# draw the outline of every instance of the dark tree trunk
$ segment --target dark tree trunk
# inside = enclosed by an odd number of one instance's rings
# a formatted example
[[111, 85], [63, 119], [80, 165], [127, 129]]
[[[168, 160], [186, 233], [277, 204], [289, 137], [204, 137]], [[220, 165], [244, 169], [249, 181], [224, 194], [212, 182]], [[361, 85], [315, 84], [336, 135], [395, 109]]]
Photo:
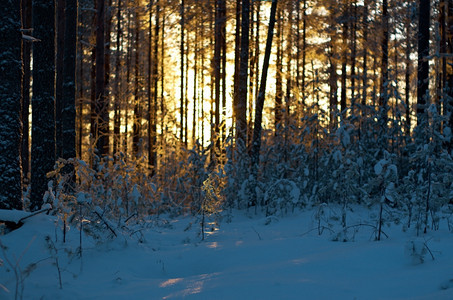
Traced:
[[[204, 93], [204, 88], [201, 89], [200, 108], [200, 113], [201, 127], [200, 131], [201, 135], [201, 144], [203, 147], [205, 139], [204, 128], [204, 98], [205, 100]], [[205, 88], [205, 78], [204, 74], [205, 62], [205, 50], [203, 49], [200, 54], [201, 54], [200, 60], [201, 66], [201, 86]], [[205, 25], [205, 21], [204, 17], [201, 18], [202, 26], [200, 32], [200, 38], [202, 42], [202, 45], [204, 45], [204, 41], [205, 37], [204, 33]]]
[[[132, 99], [131, 92], [131, 86], [130, 82], [131, 78], [132, 50], [132, 42], [133, 38], [131, 22], [133, 17], [131, 15], [127, 20], [127, 26], [126, 30], [127, 34], [126, 36], [127, 40], [126, 53], [126, 81], [125, 90], [126, 94], [125, 109], [126, 110], [125, 115], [125, 125], [124, 148], [124, 152], [127, 153], [129, 152], [129, 117], [130, 115], [129, 110], [131, 109], [130, 102], [131, 97]], [[128, 1], [126, 1], [126, 8], [128, 4]]]
[[[290, 108], [292, 104], [292, 86], [293, 82], [292, 65], [293, 57], [292, 52], [294, 40], [293, 39], [293, 15], [294, 7], [292, 2], [288, 2], [288, 29], [287, 33], [286, 56], [286, 79], [285, 106], [284, 118], [285, 120], [285, 127], [289, 125], [289, 118], [291, 114]], [[285, 131], [285, 144], [287, 141], [287, 131]], [[287, 157], [285, 148], [285, 162]], [[297, 115], [296, 118], [300, 118]]]
[[214, 131], [215, 134], [213, 142], [215, 143], [214, 152], [219, 151], [220, 145], [220, 116], [221, 94], [222, 56], [223, 41], [224, 37], [222, 37], [223, 30], [222, 29], [223, 22], [222, 17], [222, 2], [225, 0], [216, 0], [215, 13], [215, 33], [214, 40], [215, 38], [214, 53], [214, 89], [215, 93], [214, 97], [215, 109], [215, 116]]
[[250, 95], [249, 104], [249, 116], [247, 132], [247, 139], [248, 143], [247, 146], [250, 146], [253, 135], [253, 106], [254, 100], [258, 99], [259, 85], [259, 76], [260, 72], [259, 68], [260, 52], [260, 18], [261, 2], [257, 0], [256, 5], [255, 21], [256, 23], [255, 29], [254, 48], [254, 62], [250, 69], [254, 70], [253, 74], [254, 78], [254, 93]]
[[165, 106], [165, 99], [164, 95], [165, 91], [164, 78], [164, 65], [165, 51], [164, 53], [165, 47], [165, 16], [163, 16], [162, 19], [161, 40], [161, 57], [160, 70], [161, 68], [160, 77], [161, 85], [160, 100], [161, 120], [160, 118], [161, 124], [161, 136], [162, 134], [161, 142], [163, 145], [165, 137], [166, 130], [165, 132], [164, 121], [166, 113]]
[[34, 37], [40, 39], [40, 42], [34, 44], [33, 55], [33, 83], [32, 116], [33, 121], [32, 132], [31, 173], [31, 205], [30, 209], [33, 211], [40, 209], [43, 203], [43, 197], [47, 187], [48, 180], [46, 174], [53, 169], [56, 157], [55, 152], [55, 45], [55, 5], [55, 1], [43, 0], [35, 0], [33, 3], [33, 19]]
[[[449, 127], [453, 129], [453, 76], [450, 72], [447, 76], [446, 82], [448, 99], [449, 100], [446, 106], [445, 115], [450, 115], [448, 122]], [[448, 35], [451, 36], [453, 33], [453, 0], [448, 0], [446, 6], [447, 16], [446, 14], [447, 21]], [[453, 54], [453, 41], [451, 38], [447, 40], [446, 50], [449, 54]], [[449, 147], [450, 153], [453, 149], [453, 140], [451, 138]], [[450, 68], [451, 71], [451, 65]]]
[[282, 60], [283, 53], [282, 52], [282, 46], [283, 42], [282, 35], [282, 9], [277, 10], [277, 20], [278, 20], [276, 36], [277, 40], [277, 44], [276, 71], [276, 90], [275, 99], [274, 114], [275, 120], [274, 118], [275, 124], [274, 122], [275, 130], [275, 134], [277, 134], [278, 128], [282, 120], [282, 114], [283, 84], [282, 75], [283, 71]]
[[306, 0], [303, 0], [303, 26], [302, 31], [303, 29], [302, 44], [302, 75], [301, 73], [302, 79], [302, 109], [305, 109], [306, 101], [306, 95], [305, 88], [306, 84], [305, 79], [306, 81], [306, 74], [305, 76], [306, 70], [306, 52], [307, 48], [306, 35], [306, 22], [307, 16], [306, 11], [307, 7], [306, 4]]
[[153, 92], [152, 115], [151, 138], [151, 142], [149, 150], [150, 164], [153, 168], [153, 174], [155, 173], [157, 166], [157, 120], [158, 98], [158, 86], [159, 78], [158, 69], [159, 65], [158, 60], [159, 48], [160, 16], [160, 5], [158, 0], [156, 4], [155, 27], [154, 39], [153, 62], [153, 70], [152, 74], [153, 82]]
[[56, 145], [56, 157], [58, 158], [62, 156], [63, 141], [62, 140], [62, 111], [63, 107], [62, 103], [63, 99], [63, 65], [65, 42], [65, 12], [66, 0], [57, 0], [56, 2], [57, 8], [56, 15], [57, 21], [56, 26], [56, 72], [55, 95], [55, 103]]
[[429, 37], [430, 15], [430, 0], [419, 0], [419, 14], [418, 37], [418, 58], [417, 81], [417, 122], [419, 126], [423, 118], [427, 118], [424, 116], [426, 110], [427, 102], [429, 91], [429, 62], [426, 58], [428, 57], [429, 53]]
[[148, 103], [147, 112], [147, 120], [148, 124], [147, 128], [148, 146], [148, 157], [149, 167], [153, 166], [152, 147], [154, 147], [152, 139], [153, 139], [152, 134], [153, 136], [152, 129], [154, 120], [153, 119], [153, 88], [153, 71], [154, 67], [153, 44], [153, 38], [152, 15], [153, 11], [152, 8], [154, 0], [151, 0], [149, 4], [148, 20], [149, 24], [148, 33], [148, 47], [147, 60], [148, 64], [147, 69], [147, 105]]
[[256, 177], [259, 161], [259, 156], [261, 145], [262, 116], [264, 104], [266, 86], [267, 76], [268, 71], [274, 31], [276, 10], [277, 8], [277, 0], [273, 0], [272, 3], [270, 15], [269, 26], [266, 44], [265, 55], [263, 63], [263, 68], [258, 98], [256, 102], [255, 117], [252, 145], [250, 154], [251, 158], [251, 163], [252, 172]]
[[237, 141], [241, 140], [246, 146], [247, 138], [247, 119], [246, 115], [247, 111], [247, 84], [248, 80], [249, 60], [249, 40], [250, 18], [250, 4], [249, 0], [243, 0], [242, 5], [241, 44], [240, 63], [238, 95], [238, 99], [235, 107], [236, 115], [236, 121]]
[[[301, 84], [300, 80], [301, 80], [300, 68], [301, 62], [300, 64], [301, 50], [301, 16], [300, 1], [295, 1], [295, 21], [296, 25], [295, 42], [296, 51], [295, 56], [296, 67], [295, 68], [295, 85], [298, 90], [297, 91], [297, 99], [302, 96], [301, 95]], [[298, 106], [297, 110], [300, 114], [301, 112], [301, 100], [298, 100]]]
[[108, 122], [108, 105], [107, 98], [105, 94], [105, 39], [105, 0], [97, 0], [97, 16], [96, 22], [97, 26], [96, 35], [96, 74], [95, 97], [95, 113], [97, 121], [94, 123], [95, 127], [95, 138], [97, 138], [97, 142], [96, 147], [100, 156], [107, 155], [109, 151], [109, 138], [108, 133], [109, 129]]
[[[27, 183], [29, 182], [30, 162], [30, 153], [29, 149], [30, 145], [29, 124], [31, 81], [31, 59], [32, 43], [28, 41], [22, 40], [23, 66], [22, 98], [22, 125], [23, 129], [21, 153], [22, 164], [23, 180]], [[32, 0], [22, 0], [22, 28], [27, 29], [31, 29], [32, 25]], [[27, 34], [31, 34], [31, 31], [26, 31]]]
[[[448, 119], [448, 126], [453, 129], [453, 76], [450, 72], [447, 76], [445, 85], [447, 86], [447, 95], [449, 100], [446, 104], [446, 106], [444, 114], [451, 117]], [[447, 0], [446, 6], [445, 8], [447, 12], [446, 13], [448, 36], [451, 36], [453, 33], [453, 0]], [[449, 55], [453, 54], [453, 41], [450, 37], [447, 41], [446, 50]], [[450, 154], [453, 149], [453, 139], [450, 139], [449, 148]], [[449, 69], [451, 70], [451, 65]]]
[[67, 159], [76, 157], [76, 111], [75, 107], [76, 95], [76, 76], [77, 38], [78, 0], [66, 0], [65, 27], [65, 31], [63, 67], [63, 92], [61, 118], [62, 123], [61, 126], [62, 135], [60, 139], [62, 142], [62, 148], [61, 157]]
[[[96, 47], [93, 47], [91, 53], [91, 58], [90, 81], [90, 135], [91, 137], [90, 142], [94, 143], [97, 135], [97, 123], [98, 121], [96, 115], [96, 103], [97, 105], [96, 96]], [[90, 159], [92, 160], [92, 156]]]
[[181, 0], [180, 17], [181, 17], [180, 22], [181, 29], [180, 44], [180, 75], [181, 79], [180, 86], [180, 142], [184, 144], [184, 136], [185, 138], [184, 131], [185, 133], [184, 127], [185, 99], [184, 91], [185, 92], [184, 86], [185, 78], [184, 66], [185, 44], [185, 5], [184, 0]]
[[[238, 115], [237, 107], [238, 109], [239, 89], [240, 66], [241, 44], [241, 4], [242, 0], [236, 0], [236, 7], [235, 30], [235, 47], [234, 51], [235, 51], [234, 63], [235, 69], [234, 76], [233, 81], [234, 79], [233, 100], [234, 113], [234, 117], [236, 124], [236, 132], [238, 129], [238, 125], [237, 121]], [[235, 135], [239, 135], [238, 131]], [[249, 6], [250, 9], [250, 3]]]
[[342, 39], [343, 44], [342, 55], [342, 66], [341, 71], [342, 69], [341, 80], [341, 95], [340, 104], [341, 114], [344, 116], [347, 106], [347, 73], [348, 51], [348, 46], [349, 24], [349, 6], [347, 3], [343, 17], [344, 18], [342, 28], [343, 26]]
[[447, 79], [447, 61], [446, 57], [447, 49], [447, 20], [446, 15], [448, 3], [447, 0], [441, 0], [439, 3], [439, 13], [440, 33], [441, 37], [440, 44], [440, 54], [442, 55], [441, 64], [442, 69], [441, 72], [441, 81], [440, 85], [441, 91], [441, 99], [445, 99], [445, 91]]
[[363, 27], [363, 63], [362, 92], [362, 98], [361, 102], [362, 116], [366, 109], [365, 107], [367, 100], [368, 78], [368, 64], [367, 66], [368, 58], [368, 45], [367, 47], [368, 39], [368, 4], [366, 3], [364, 4]]
[[355, 106], [356, 98], [355, 94], [356, 90], [355, 84], [356, 74], [356, 65], [357, 43], [357, 23], [358, 19], [357, 12], [357, 4], [355, 0], [353, 3], [353, 14], [352, 35], [352, 45], [351, 66], [351, 103], [352, 113], [356, 112], [355, 111]]
[[[115, 80], [114, 114], [114, 124], [113, 147], [113, 154], [116, 154], [120, 149], [122, 143], [121, 142], [120, 128], [121, 124], [121, 106], [122, 102], [119, 98], [123, 96], [121, 89], [122, 89], [121, 79], [121, 75], [122, 47], [123, 42], [122, 23], [122, 4], [121, 0], [117, 0], [117, 15], [116, 19], [117, 23], [116, 30], [116, 38], [115, 73], [116, 73]], [[127, 115], [127, 109], [126, 112]]]
[[[96, 98], [96, 46], [94, 45], [91, 52], [91, 59], [90, 82], [90, 147], [96, 148], [95, 147], [97, 132], [97, 127], [96, 104], [97, 103]], [[96, 28], [97, 1], [93, 1], [94, 5], [92, 21], [92, 28]], [[90, 164], [93, 165], [93, 160], [92, 153], [90, 153]], [[94, 30], [94, 38], [96, 38], [96, 30]], [[94, 148], [89, 150], [95, 150]]]
[[10, 0], [4, 2], [2, 5], [3, 12], [0, 18], [0, 36], [2, 36], [2, 41], [0, 44], [0, 54], [2, 81], [0, 84], [0, 118], [2, 121], [0, 125], [0, 209], [22, 209], [22, 189], [21, 166], [21, 156], [20, 152], [21, 146], [21, 85], [23, 73], [22, 64], [21, 41], [21, 5], [20, 0]]
[[222, 138], [221, 140], [224, 144], [226, 137], [226, 123], [225, 125], [226, 117], [226, 95], [227, 97], [226, 88], [226, 59], [227, 55], [226, 36], [226, 1], [221, 1], [221, 19], [222, 24], [221, 25], [222, 49], [222, 53], [221, 57], [222, 65], [221, 77], [222, 83], [222, 118], [220, 122], [221, 126]]
[[188, 145], [188, 109], [189, 105], [188, 100], [188, 91], [189, 87], [188, 83], [189, 73], [189, 69], [190, 43], [189, 39], [190, 35], [188, 31], [187, 34], [187, 39], [185, 53], [185, 75], [184, 75], [186, 83], [184, 89], [184, 127], [184, 145], [187, 149]]
[[194, 77], [193, 79], [194, 83], [193, 106], [192, 125], [192, 144], [196, 146], [197, 132], [197, 115], [198, 97], [199, 83], [199, 79], [198, 75], [199, 75], [198, 69], [199, 69], [198, 63], [199, 57], [199, 28], [200, 26], [199, 21], [197, 18], [196, 23], [194, 42], [194, 63], [193, 67]]
[[[406, 41], [405, 56], [406, 56], [405, 60], [406, 64], [405, 81], [405, 104], [406, 108], [405, 112], [406, 122], [406, 131], [409, 135], [411, 129], [410, 104], [410, 77], [412, 62], [410, 56], [412, 47], [411, 40], [411, 21], [408, 14], [406, 25]], [[410, 15], [410, 7], [408, 13]]]
[[138, 12], [135, 12], [135, 28], [134, 35], [135, 45], [134, 68], [135, 72], [134, 77], [134, 113], [133, 120], [134, 118], [133, 127], [133, 143], [132, 148], [134, 156], [138, 158], [141, 154], [140, 151], [141, 125], [142, 119], [141, 121], [140, 96], [140, 78], [139, 80], [140, 72], [140, 61], [139, 63], [140, 55], [139, 47], [140, 41], [139, 28], [140, 28]]
[[381, 67], [382, 73], [380, 90], [379, 105], [381, 112], [381, 125], [385, 131], [387, 127], [387, 119], [388, 101], [389, 97], [388, 92], [388, 62], [389, 58], [388, 54], [389, 38], [389, 32], [388, 9], [388, 0], [383, 0], [382, 13], [383, 31], [382, 42], [381, 44], [382, 48], [382, 52]]
[[[78, 79], [76, 75], [76, 81], [78, 81], [78, 98], [76, 103], [77, 107], [77, 112], [76, 110], [77, 118], [77, 135], [76, 150], [78, 158], [82, 159], [83, 139], [84, 133], [87, 127], [84, 118], [85, 94], [84, 81], [86, 80], [85, 75], [85, 69], [84, 56], [83, 43], [79, 41], [79, 51], [76, 60], [77, 69]], [[79, 32], [80, 41], [84, 39], [84, 36], [82, 32]]]
[[337, 73], [336, 52], [336, 36], [334, 31], [331, 35], [329, 49], [330, 47], [329, 60], [330, 64], [329, 77], [329, 109], [330, 125], [332, 129], [337, 127], [337, 122], [338, 100], [338, 77]]
[[[450, 71], [447, 75], [446, 81], [447, 91], [448, 100], [446, 104], [444, 115], [451, 116], [447, 119], [448, 121], [448, 126], [453, 129], [453, 76], [451, 70], [451, 66], [448, 68]], [[447, 27], [448, 32], [447, 36], [451, 36], [453, 33], [453, 0], [447, 0], [446, 7], [445, 6], [446, 11]], [[453, 41], [450, 37], [447, 40], [446, 50], [449, 55], [453, 54]], [[450, 154], [453, 149], [453, 139], [450, 139], [449, 148]]]

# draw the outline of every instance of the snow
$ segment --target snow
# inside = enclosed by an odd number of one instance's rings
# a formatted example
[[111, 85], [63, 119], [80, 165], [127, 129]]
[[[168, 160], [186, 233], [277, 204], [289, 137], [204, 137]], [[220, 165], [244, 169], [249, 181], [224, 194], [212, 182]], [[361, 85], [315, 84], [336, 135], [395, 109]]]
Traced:
[[15, 223], [19, 223], [21, 219], [22, 219], [30, 215], [30, 213], [20, 210], [12, 210], [0, 209], [0, 220], [5, 221], [13, 222]]
[[[124, 234], [112, 239], [106, 237], [99, 241], [84, 234], [82, 259], [78, 256], [79, 234], [78, 228], [69, 228], [66, 245], [62, 243], [61, 225], [56, 217], [40, 214], [29, 218], [21, 228], [0, 237], [4, 249], [0, 254], [0, 299], [14, 299], [16, 280], [11, 264], [20, 266], [23, 276], [23, 299], [453, 299], [453, 234], [447, 231], [447, 225], [442, 223], [439, 231], [429, 231], [425, 236], [415, 237], [412, 229], [403, 233], [401, 225], [383, 226], [388, 238], [378, 242], [374, 240], [373, 228], [364, 226], [349, 232], [349, 242], [335, 242], [327, 229], [318, 237], [316, 208], [279, 217], [267, 217], [244, 211], [222, 212], [224, 218], [218, 224], [210, 223], [205, 240], [201, 242], [199, 220], [192, 216], [175, 219], [163, 216], [150, 218], [141, 236]], [[355, 208], [348, 216], [349, 225], [363, 223], [376, 209]], [[331, 230], [337, 231], [339, 222], [329, 221]], [[325, 205], [322, 210], [333, 212], [341, 209]], [[59, 288], [57, 262], [61, 272], [62, 289]]]

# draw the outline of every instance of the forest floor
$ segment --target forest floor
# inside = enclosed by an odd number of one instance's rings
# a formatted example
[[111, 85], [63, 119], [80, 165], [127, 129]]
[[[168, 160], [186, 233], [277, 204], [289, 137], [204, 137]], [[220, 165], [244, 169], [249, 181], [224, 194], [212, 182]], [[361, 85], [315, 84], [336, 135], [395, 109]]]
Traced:
[[[0, 237], [3, 249], [0, 253], [0, 299], [40, 299], [417, 299], [453, 299], [453, 233], [449, 232], [446, 219], [442, 219], [439, 229], [417, 237], [412, 227], [403, 231], [403, 223], [384, 226], [384, 234], [381, 241], [375, 241], [376, 233], [374, 227], [367, 225], [351, 226], [345, 234], [340, 227], [340, 210], [326, 209], [318, 224], [318, 210], [313, 209], [289, 214], [283, 217], [269, 217], [251, 212], [240, 211], [224, 212], [221, 222], [209, 224], [204, 241], [200, 233], [200, 219], [196, 217], [171, 218], [164, 216], [151, 218], [143, 230], [131, 234], [120, 234], [115, 238], [104, 237], [99, 240], [86, 235], [82, 237], [82, 257], [78, 255], [79, 232], [75, 227], [69, 228], [66, 243], [62, 243], [62, 231], [55, 217], [42, 214], [29, 218], [22, 227]], [[375, 218], [376, 210], [363, 209], [348, 210], [347, 221], [349, 225], [370, 224], [363, 221]], [[319, 236], [318, 225], [326, 227]]]

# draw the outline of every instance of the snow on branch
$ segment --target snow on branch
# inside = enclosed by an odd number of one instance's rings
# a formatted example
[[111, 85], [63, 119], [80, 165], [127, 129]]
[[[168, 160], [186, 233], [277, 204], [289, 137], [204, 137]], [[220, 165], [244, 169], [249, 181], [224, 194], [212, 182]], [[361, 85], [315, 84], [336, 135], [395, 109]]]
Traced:
[[23, 39], [30, 42], [40, 42], [41, 40], [29, 35], [23, 34], [22, 35], [22, 39]]

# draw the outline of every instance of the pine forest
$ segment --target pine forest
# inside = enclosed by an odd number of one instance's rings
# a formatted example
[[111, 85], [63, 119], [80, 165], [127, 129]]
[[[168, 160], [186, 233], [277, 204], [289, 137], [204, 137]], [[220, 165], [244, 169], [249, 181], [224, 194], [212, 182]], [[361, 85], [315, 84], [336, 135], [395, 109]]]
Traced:
[[[0, 264], [8, 262], [7, 248], [1, 241], [35, 218], [51, 218], [56, 233], [45, 240], [54, 254], [76, 232], [79, 237], [77, 252], [82, 258], [82, 238], [103, 241], [124, 236], [141, 240], [145, 229], [165, 227], [159, 220], [192, 220], [200, 244], [223, 224], [233, 222], [236, 215], [265, 219], [266, 226], [276, 220], [311, 219], [310, 235], [330, 235], [330, 240], [351, 242], [359, 231], [371, 233], [373, 242], [390, 239], [389, 225], [426, 241], [417, 249], [415, 242], [411, 253], [438, 255], [428, 246], [426, 236], [445, 229], [452, 241], [453, 219], [453, 0], [3, 0], [0, 20], [0, 245], [3, 249]], [[21, 299], [25, 281], [16, 278], [10, 286], [0, 279], [0, 287], [12, 299]], [[278, 299], [273, 296], [241, 292], [240, 297], [226, 294], [228, 299]], [[178, 298], [196, 295], [213, 299], [211, 294], [171, 294]], [[262, 240], [259, 230], [253, 229], [251, 236]], [[453, 288], [452, 272], [447, 287]]]

